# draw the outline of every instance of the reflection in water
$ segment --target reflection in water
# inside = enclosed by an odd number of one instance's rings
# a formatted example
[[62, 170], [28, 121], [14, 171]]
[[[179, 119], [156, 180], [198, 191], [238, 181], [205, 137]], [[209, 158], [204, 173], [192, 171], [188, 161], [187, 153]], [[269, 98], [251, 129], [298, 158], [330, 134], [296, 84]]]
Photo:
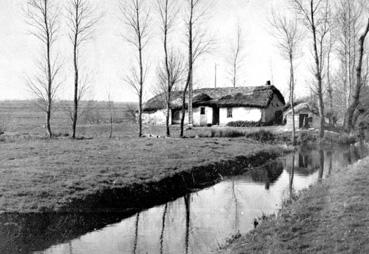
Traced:
[[293, 196], [293, 194], [334, 173], [334, 169], [346, 166], [351, 161], [355, 161], [367, 153], [365, 149], [361, 149], [353, 146], [349, 149], [335, 149], [301, 150], [282, 159], [269, 163], [262, 167], [250, 169], [246, 174], [233, 177], [211, 187], [164, 204], [133, 215], [121, 214], [58, 214], [4, 215], [0, 216], [0, 253], [75, 254], [81, 254], [154, 253], [184, 253], [208, 253], [224, 243], [226, 239], [238, 232], [245, 233], [253, 228], [253, 219], [262, 215], [274, 213], [280, 208], [283, 200]]
[[238, 202], [236, 192], [236, 184], [234, 180], [232, 180], [232, 192], [234, 203], [234, 215], [235, 213], [234, 228], [235, 232], [237, 232], [239, 231], [238, 227], [239, 223], [239, 215]]
[[333, 162], [332, 151], [327, 151], [328, 163], [329, 164], [328, 167], [328, 175], [326, 176], [330, 176], [332, 172], [333, 164]]
[[185, 253], [187, 254], [189, 249], [189, 245], [190, 231], [190, 213], [191, 209], [190, 204], [191, 204], [190, 199], [190, 194], [188, 194], [184, 196], [185, 207], [186, 213], [186, 220], [185, 243]]
[[139, 223], [140, 213], [137, 213], [136, 217], [135, 228], [134, 240], [133, 249], [133, 254], [136, 254], [137, 249], [138, 239]]
[[293, 197], [293, 183], [295, 167], [295, 153], [293, 153], [291, 157], [291, 166], [292, 166], [289, 179], [289, 187], [290, 199], [294, 198]]
[[324, 152], [320, 147], [319, 152], [319, 159], [320, 163], [319, 172], [318, 180], [319, 182], [323, 179], [324, 165], [325, 160], [324, 159]]
[[160, 237], [160, 254], [163, 254], [164, 242], [165, 225], [166, 217], [168, 208], [168, 204], [165, 204], [164, 207], [162, 219], [162, 227]]

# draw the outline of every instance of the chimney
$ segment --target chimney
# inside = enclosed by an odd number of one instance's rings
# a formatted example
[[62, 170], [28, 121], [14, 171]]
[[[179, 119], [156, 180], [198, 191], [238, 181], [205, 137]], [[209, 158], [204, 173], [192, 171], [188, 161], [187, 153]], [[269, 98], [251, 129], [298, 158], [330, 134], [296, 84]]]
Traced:
[[266, 82], [266, 86], [271, 86], [271, 81], [269, 80], [267, 81]]

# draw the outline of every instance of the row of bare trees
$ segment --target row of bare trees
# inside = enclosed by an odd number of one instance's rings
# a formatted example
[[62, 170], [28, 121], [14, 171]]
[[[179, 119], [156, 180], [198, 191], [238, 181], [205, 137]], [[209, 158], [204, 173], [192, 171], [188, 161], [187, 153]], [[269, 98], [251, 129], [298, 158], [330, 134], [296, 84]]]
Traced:
[[[160, 27], [161, 39], [164, 56], [158, 67], [158, 93], [162, 95], [165, 103], [166, 111], [166, 134], [170, 137], [170, 121], [171, 115], [170, 104], [172, 92], [181, 81], [184, 81], [182, 114], [181, 123], [181, 136], [183, 136], [186, 105], [188, 106], [189, 125], [193, 125], [192, 110], [193, 84], [193, 73], [194, 65], [199, 56], [205, 53], [210, 49], [211, 41], [207, 39], [202, 25], [202, 20], [206, 13], [208, 6], [204, 0], [187, 0], [183, 2], [176, 0], [157, 0], [155, 5]], [[145, 89], [145, 78], [147, 74], [147, 64], [144, 60], [144, 51], [151, 37], [150, 31], [154, 30], [154, 27], [150, 27], [150, 22], [152, 18], [149, 14], [150, 2], [146, 0], [130, 0], [121, 2], [121, 8], [125, 23], [129, 29], [129, 33], [125, 37], [133, 46], [137, 51], [137, 64], [133, 66], [130, 74], [126, 76], [126, 81], [134, 90], [138, 96], [139, 105], [138, 108], [138, 114], [139, 136], [142, 136], [142, 123], [143, 93]], [[184, 18], [185, 20], [186, 45], [188, 58], [187, 62], [183, 61], [182, 53], [176, 47], [171, 38], [172, 31], [179, 27], [179, 14], [181, 11], [186, 13]]]
[[[31, 33], [41, 42], [40, 57], [37, 62], [38, 71], [33, 77], [27, 77], [27, 84], [31, 91], [36, 95], [39, 107], [46, 115], [46, 125], [48, 136], [52, 137], [51, 119], [54, 107], [55, 96], [62, 83], [62, 79], [59, 76], [62, 66], [61, 60], [58, 53], [55, 45], [61, 34], [60, 30], [62, 22], [61, 7], [57, 0], [28, 0], [27, 5], [26, 12], [31, 29]], [[81, 74], [80, 64], [79, 60], [81, 51], [84, 46], [91, 38], [96, 24], [99, 19], [97, 11], [89, 0], [69, 0], [65, 7], [67, 12], [65, 23], [69, 31], [69, 37], [72, 47], [74, 79], [74, 93], [73, 108], [70, 112], [72, 123], [72, 137], [76, 138], [76, 131], [80, 101], [87, 89], [88, 83], [88, 76]]]
[[[171, 99], [172, 90], [178, 89], [178, 84], [183, 82], [181, 129], [181, 137], [184, 133], [184, 125], [186, 114], [188, 108], [189, 125], [193, 125], [193, 111], [192, 107], [194, 66], [198, 58], [209, 51], [213, 43], [207, 36], [203, 24], [204, 19], [210, 6], [205, 0], [187, 0], [183, 2], [176, 0], [157, 0], [155, 5], [159, 23], [164, 56], [158, 67], [158, 76], [159, 92], [163, 95], [166, 106], [166, 134], [170, 137]], [[60, 27], [63, 22], [61, 7], [56, 0], [28, 0], [27, 14], [32, 33], [42, 44], [41, 53], [46, 55], [39, 62], [39, 72], [32, 77], [27, 78], [28, 86], [37, 97], [39, 102], [39, 106], [46, 115], [46, 124], [48, 135], [52, 138], [51, 120], [56, 93], [63, 81], [59, 76], [62, 65], [57, 53], [56, 42], [60, 37]], [[136, 62], [132, 64], [129, 72], [125, 77], [125, 82], [134, 90], [138, 97], [138, 113], [139, 137], [143, 132], [142, 120], [143, 102], [143, 96], [146, 89], [145, 85], [148, 69], [145, 50], [151, 38], [151, 31], [156, 28], [151, 27], [152, 15], [150, 11], [152, 2], [145, 0], [120, 1], [122, 17], [128, 30], [123, 35], [127, 42], [132, 45], [136, 52]], [[79, 114], [80, 101], [88, 88], [89, 79], [88, 75], [82, 71], [80, 65], [81, 51], [92, 37], [96, 24], [99, 19], [98, 11], [94, 7], [89, 0], [69, 0], [65, 7], [66, 11], [65, 23], [69, 30], [68, 36], [71, 43], [74, 82], [73, 95], [73, 106], [68, 111], [72, 124], [72, 137], [75, 138]], [[236, 86], [237, 82], [238, 71], [244, 59], [244, 43], [241, 28], [238, 27], [235, 43], [230, 52], [229, 62], [232, 67], [231, 75], [233, 85]], [[187, 50], [187, 61], [183, 61], [185, 55], [175, 45], [171, 37], [172, 31], [179, 29], [179, 22], [184, 19], [183, 33], [187, 35], [184, 39]], [[185, 14], [179, 18], [180, 12]]]
[[[302, 51], [304, 34], [311, 49], [312, 60], [311, 65], [314, 78], [311, 88], [317, 101], [320, 118], [320, 136], [323, 137], [326, 116], [332, 121], [332, 112], [336, 109], [337, 99], [341, 96], [335, 96], [335, 91], [343, 88], [344, 124], [346, 131], [351, 132], [355, 126], [362, 88], [369, 77], [369, 64], [366, 46], [366, 38], [369, 31], [368, 6], [365, 0], [290, 0], [293, 8], [292, 13], [273, 13], [271, 23], [280, 53], [289, 62], [289, 89], [290, 105], [294, 104], [296, 85], [295, 70], [296, 60]], [[204, 20], [210, 7], [207, 1], [201, 0], [156, 0], [155, 4], [160, 30], [163, 53], [163, 57], [157, 69], [159, 89], [166, 107], [166, 134], [170, 137], [171, 100], [172, 92], [178, 88], [179, 84], [183, 83], [182, 94], [181, 137], [184, 133], [184, 125], [187, 108], [189, 125], [193, 125], [193, 116], [192, 101], [194, 84], [194, 67], [198, 58], [212, 48], [212, 42], [205, 33]], [[42, 46], [42, 56], [37, 63], [39, 72], [33, 77], [27, 77], [27, 84], [40, 101], [40, 105], [46, 116], [46, 127], [50, 138], [52, 134], [50, 122], [56, 93], [62, 82], [59, 76], [62, 65], [55, 45], [60, 35], [60, 28], [62, 21], [60, 8], [55, 0], [28, 0], [27, 12], [33, 35], [39, 40]], [[137, 94], [139, 103], [138, 114], [139, 136], [143, 135], [142, 117], [144, 92], [147, 88], [145, 84], [148, 71], [146, 48], [152, 37], [151, 31], [155, 30], [152, 20], [151, 2], [147, 0], [121, 0], [121, 13], [129, 32], [123, 36], [135, 49], [137, 61], [131, 65], [131, 69], [125, 80]], [[88, 75], [84, 74], [80, 66], [81, 50], [91, 38], [100, 16], [89, 0], [69, 0], [67, 6], [67, 18], [65, 23], [69, 30], [69, 38], [71, 42], [71, 52], [73, 56], [74, 86], [73, 108], [71, 112], [73, 137], [75, 139], [80, 99], [87, 89]], [[238, 25], [235, 41], [228, 58], [231, 67], [232, 85], [237, 86], [238, 72], [244, 61], [245, 55], [245, 43], [242, 30]], [[182, 29], [187, 52], [182, 54], [172, 37], [173, 31]], [[179, 19], [184, 20], [184, 26], [179, 26]]]
[[[290, 104], [294, 106], [295, 76], [295, 64], [296, 58], [300, 57], [303, 44], [304, 36], [311, 50], [312, 60], [312, 70], [314, 78], [311, 87], [313, 94], [317, 101], [320, 120], [320, 137], [324, 138], [325, 118], [329, 117], [329, 123], [333, 125], [333, 111], [343, 105], [344, 128], [348, 133], [353, 131], [359, 114], [358, 109], [360, 102], [362, 88], [367, 81], [368, 73], [368, 65], [363, 67], [363, 63], [368, 61], [366, 45], [366, 39], [369, 29], [368, 4], [361, 0], [341, 0], [337, 1], [325, 0], [291, 0], [292, 13], [273, 13], [273, 17], [270, 23], [273, 28], [273, 34], [277, 41], [280, 52], [289, 61], [290, 69], [289, 89], [290, 93]], [[293, 124], [293, 140], [295, 141], [294, 109], [292, 106]], [[338, 67], [334, 68], [333, 61]], [[343, 97], [340, 102], [336, 100]]]

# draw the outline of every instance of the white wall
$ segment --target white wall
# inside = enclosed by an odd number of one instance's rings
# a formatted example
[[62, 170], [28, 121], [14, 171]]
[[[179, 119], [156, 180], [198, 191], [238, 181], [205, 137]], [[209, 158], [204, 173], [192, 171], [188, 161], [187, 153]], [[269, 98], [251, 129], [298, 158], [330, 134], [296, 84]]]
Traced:
[[[194, 125], [196, 126], [200, 126], [201, 124], [201, 107], [195, 107], [197, 108], [193, 108], [193, 117]], [[209, 107], [204, 107], [205, 109], [205, 116], [204, 116], [206, 119], [206, 125], [208, 124], [212, 124], [213, 120], [213, 108]]]
[[227, 115], [227, 108], [220, 108], [219, 121], [220, 119], [220, 125], [225, 125], [230, 122], [237, 121], [260, 122], [258, 121], [262, 120], [262, 109], [255, 108], [241, 107], [233, 107], [232, 110], [232, 118], [228, 118]]
[[[147, 113], [145, 111], [142, 115], [144, 124], [153, 125], [165, 125], [166, 123], [166, 109], [162, 109], [164, 110], [159, 110], [155, 112], [151, 113]], [[170, 123], [171, 121], [171, 114], [170, 116]]]

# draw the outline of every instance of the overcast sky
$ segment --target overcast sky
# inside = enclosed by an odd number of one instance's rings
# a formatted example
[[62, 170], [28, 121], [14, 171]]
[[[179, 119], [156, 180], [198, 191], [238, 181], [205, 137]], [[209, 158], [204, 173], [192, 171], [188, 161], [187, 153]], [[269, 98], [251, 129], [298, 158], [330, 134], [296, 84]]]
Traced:
[[[216, 43], [211, 53], [202, 57], [197, 63], [194, 76], [196, 87], [214, 87], [214, 65], [218, 65], [218, 86], [231, 86], [225, 59], [229, 50], [230, 44], [234, 38], [238, 21], [245, 36], [245, 42], [246, 54], [245, 63], [240, 73], [238, 85], [263, 85], [269, 79], [286, 95], [288, 84], [288, 66], [284, 59], [280, 57], [275, 41], [270, 35], [268, 20], [272, 6], [281, 10], [286, 10], [286, 0], [208, 0], [215, 3], [211, 9], [204, 25], [206, 29]], [[107, 90], [110, 90], [114, 101], [135, 101], [136, 97], [131, 88], [124, 83], [124, 76], [129, 73], [129, 67], [134, 58], [134, 51], [120, 35], [127, 31], [120, 19], [118, 0], [91, 0], [98, 8], [104, 14], [96, 29], [94, 38], [82, 51], [83, 72], [88, 73], [91, 80], [91, 88], [86, 99], [107, 100]], [[25, 82], [25, 76], [34, 74], [34, 62], [37, 58], [40, 49], [39, 44], [29, 33], [29, 26], [25, 23], [26, 18], [22, 10], [26, 5], [26, 0], [0, 0], [0, 100], [7, 99], [29, 99], [33, 96], [27, 89]], [[149, 77], [146, 84], [145, 98], [148, 99], [152, 94], [152, 88], [156, 81], [155, 74], [156, 66], [162, 58], [162, 48], [155, 24], [156, 13], [152, 11], [152, 38], [144, 56], [149, 64]], [[72, 99], [73, 75], [69, 74], [72, 67], [72, 47], [67, 38], [65, 28], [60, 35], [60, 41], [57, 47], [64, 62], [63, 76], [64, 84], [58, 95], [60, 99]], [[304, 95], [310, 91], [307, 84], [311, 78], [306, 65], [299, 64], [297, 75], [297, 95]], [[170, 37], [173, 44], [183, 51], [184, 41], [183, 27], [179, 24], [183, 21], [183, 13], [179, 12], [178, 17], [179, 23], [175, 33]], [[56, 1], [64, 5], [68, 1]]]

